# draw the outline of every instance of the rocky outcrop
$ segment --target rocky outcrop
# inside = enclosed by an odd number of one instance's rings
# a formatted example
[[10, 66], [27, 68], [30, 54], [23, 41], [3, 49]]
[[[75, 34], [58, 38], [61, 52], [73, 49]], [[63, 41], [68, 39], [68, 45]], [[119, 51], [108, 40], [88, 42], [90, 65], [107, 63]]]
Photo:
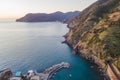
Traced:
[[71, 46], [76, 53], [81, 55], [86, 59], [90, 60], [97, 64], [100, 68], [105, 69], [106, 65], [106, 64], [108, 61], [112, 61], [115, 66], [120, 70], [120, 51], [119, 53], [120, 47], [120, 0], [99, 0], [84, 10], [77, 16], [70, 21], [68, 25], [69, 29], [70, 29], [66, 36], [65, 35], [67, 43]]
[[73, 18], [79, 14], [80, 12], [79, 11], [69, 12], [65, 13], [61, 12], [58, 11], [58, 12], [48, 14], [44, 13], [33, 13], [35, 14], [31, 13], [30, 13], [21, 18], [16, 20], [18, 22], [52, 22], [56, 21], [65, 22], [65, 23], [69, 22], [69, 20]]
[[12, 75], [12, 73], [10, 69], [7, 69], [0, 71], [0, 80], [9, 80], [9, 79]]

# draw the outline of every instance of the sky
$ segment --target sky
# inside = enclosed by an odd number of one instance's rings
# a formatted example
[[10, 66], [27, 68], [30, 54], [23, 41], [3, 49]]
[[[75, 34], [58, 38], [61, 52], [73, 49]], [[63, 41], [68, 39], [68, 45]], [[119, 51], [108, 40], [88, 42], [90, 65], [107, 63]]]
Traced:
[[58, 11], [66, 12], [73, 11], [77, 11], [75, 10], [81, 11], [87, 7], [91, 4], [95, 2], [96, 1], [98, 0], [0, 0], [0, 19], [13, 18], [18, 18], [23, 16], [28, 13], [50, 13]]

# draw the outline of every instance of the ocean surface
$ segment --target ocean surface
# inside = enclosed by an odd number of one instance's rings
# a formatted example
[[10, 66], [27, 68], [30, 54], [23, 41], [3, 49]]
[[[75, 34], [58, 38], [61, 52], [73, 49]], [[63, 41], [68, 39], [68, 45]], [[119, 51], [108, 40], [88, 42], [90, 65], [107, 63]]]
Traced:
[[52, 22], [34, 23], [30, 23], [4, 22], [0, 22], [0, 70], [7, 69], [5, 68], [10, 68], [13, 72], [14, 73], [17, 71], [21, 71], [24, 73], [25, 73], [29, 70], [38, 70], [36, 71], [40, 72], [44, 71], [47, 68], [55, 64], [62, 62], [67, 62], [71, 64], [71, 65], [70, 69], [63, 69], [59, 71], [53, 76], [52, 80], [100, 80], [100, 76], [99, 75], [95, 70], [90, 68], [91, 65], [93, 65], [80, 57], [72, 54], [72, 50], [71, 49], [68, 45], [60, 43], [63, 41], [64, 41], [63, 35], [67, 33], [68, 31], [67, 25], [57, 22]]

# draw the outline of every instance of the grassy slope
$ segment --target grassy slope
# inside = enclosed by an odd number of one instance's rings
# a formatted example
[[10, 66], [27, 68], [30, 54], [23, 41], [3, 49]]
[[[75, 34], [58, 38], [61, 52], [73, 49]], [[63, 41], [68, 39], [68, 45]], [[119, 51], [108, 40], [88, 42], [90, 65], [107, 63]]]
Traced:
[[[77, 17], [78, 19], [83, 18], [82, 20], [77, 20], [80, 21], [77, 27], [73, 28], [72, 31], [73, 32], [71, 36], [71, 41], [69, 40], [71, 44], [76, 44], [80, 41], [86, 44], [87, 46], [88, 47], [84, 47], [90, 51], [91, 50], [94, 55], [105, 61], [110, 60], [115, 60], [114, 62], [119, 69], [120, 69], [120, 60], [118, 56], [120, 56], [120, 13], [120, 1], [118, 0], [109, 0], [105, 3], [102, 3], [98, 2], [95, 4], [94, 5], [94, 9], [90, 8], [91, 12], [90, 10], [88, 14], [87, 13], [87, 17], [83, 15], [83, 17]], [[102, 5], [97, 5], [100, 4]]]

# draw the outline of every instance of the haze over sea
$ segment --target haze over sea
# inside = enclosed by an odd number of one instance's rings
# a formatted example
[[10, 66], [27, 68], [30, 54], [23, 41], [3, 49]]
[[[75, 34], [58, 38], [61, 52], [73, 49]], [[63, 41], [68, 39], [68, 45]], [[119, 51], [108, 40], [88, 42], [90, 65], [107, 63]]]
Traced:
[[[52, 22], [34, 23], [28, 23], [4, 22], [0, 22], [0, 70], [7, 68], [10, 68], [14, 73], [17, 71], [21, 71], [24, 73], [31, 69], [36, 70], [39, 72], [41, 72], [45, 69], [55, 64], [62, 62], [67, 62], [71, 64], [71, 68], [69, 69], [63, 69], [58, 72], [57, 73], [52, 79], [53, 80], [100, 80], [100, 77], [98, 73], [89, 67], [93, 64], [91, 64], [78, 56], [72, 54], [72, 51], [70, 47], [65, 44], [60, 43], [65, 40], [64, 39], [62, 36], [68, 32], [68, 28], [67, 28], [66, 24], [61, 23], [57, 22]], [[73, 76], [68, 76], [71, 74]]]

